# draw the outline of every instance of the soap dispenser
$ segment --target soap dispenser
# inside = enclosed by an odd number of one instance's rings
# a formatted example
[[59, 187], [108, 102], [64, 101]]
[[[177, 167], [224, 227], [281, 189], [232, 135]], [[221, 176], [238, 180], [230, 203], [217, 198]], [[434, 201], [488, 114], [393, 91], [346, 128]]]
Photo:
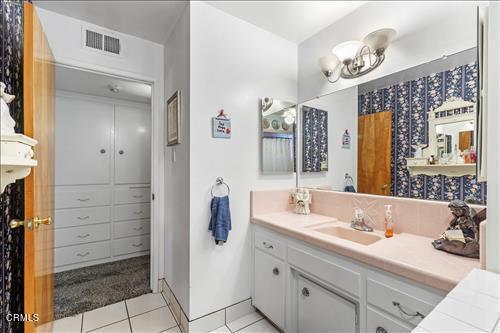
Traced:
[[385, 216], [384, 225], [385, 233], [385, 237], [388, 238], [392, 237], [394, 232], [394, 223], [391, 209], [392, 205], [384, 205], [385, 209]]

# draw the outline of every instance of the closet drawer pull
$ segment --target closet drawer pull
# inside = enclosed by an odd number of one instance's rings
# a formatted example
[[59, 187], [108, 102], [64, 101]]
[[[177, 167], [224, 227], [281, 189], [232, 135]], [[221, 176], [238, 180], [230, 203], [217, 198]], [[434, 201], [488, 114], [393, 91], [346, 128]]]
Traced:
[[89, 198], [78, 198], [77, 200], [81, 202], [85, 202], [91, 199]]
[[77, 217], [77, 219], [81, 220], [85, 220], [89, 218], [91, 216], [86, 215], [88, 216], [79, 217], [81, 216]]
[[422, 319], [426, 318], [425, 317], [425, 315], [424, 315], [417, 311], [418, 312], [413, 313], [409, 313], [403, 309], [403, 308], [399, 302], [394, 301], [392, 302], [393, 306], [394, 306], [398, 308], [399, 312], [409, 317], [419, 317]]
[[143, 212], [142, 209], [141, 211], [136, 211], [132, 212], [136, 215], [140, 215], [144, 213]]
[[133, 198], [141, 198], [144, 196], [142, 195], [133, 195]]
[[82, 253], [84, 254], [80, 253], [77, 253], [77, 256], [80, 257], [84, 257], [90, 254], [90, 252], [86, 251], [88, 252]]
[[272, 249], [274, 248], [273, 245], [266, 243], [268, 242], [263, 242], [263, 246], [267, 249]]
[[77, 235], [78, 238], [83, 239], [89, 237], [90, 235], [88, 232], [87, 234], [83, 234]]
[[144, 244], [142, 242], [138, 244], [132, 244], [133, 247], [140, 247]]
[[134, 227], [133, 229], [137, 231], [142, 230], [143, 230], [143, 229], [142, 225], [141, 227]]

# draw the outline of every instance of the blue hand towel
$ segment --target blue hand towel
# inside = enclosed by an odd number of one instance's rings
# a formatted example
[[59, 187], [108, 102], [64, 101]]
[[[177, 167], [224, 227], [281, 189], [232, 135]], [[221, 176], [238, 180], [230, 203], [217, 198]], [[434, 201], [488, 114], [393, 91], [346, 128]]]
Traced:
[[231, 229], [231, 220], [229, 204], [229, 199], [228, 195], [223, 197], [213, 197], [211, 203], [211, 217], [209, 226], [209, 230], [212, 231], [212, 235], [217, 245], [223, 245], [227, 240], [229, 232]]

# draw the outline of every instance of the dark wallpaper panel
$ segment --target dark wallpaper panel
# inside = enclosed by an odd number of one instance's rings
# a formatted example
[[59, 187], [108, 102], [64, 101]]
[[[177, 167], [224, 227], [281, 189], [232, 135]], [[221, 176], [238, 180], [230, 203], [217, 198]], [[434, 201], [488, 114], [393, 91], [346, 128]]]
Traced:
[[387, 109], [393, 110], [393, 130], [391, 172], [391, 194], [395, 196], [447, 201], [458, 199], [472, 198], [486, 204], [487, 198], [487, 183], [478, 183], [475, 176], [452, 177], [442, 176], [410, 176], [406, 166], [406, 157], [413, 157], [415, 151], [412, 146], [418, 143], [428, 143], [428, 134], [427, 113], [440, 105], [451, 97], [460, 97], [465, 100], [475, 102], [477, 98], [477, 89], [478, 69], [476, 63], [470, 63], [424, 77], [376, 90], [360, 95], [358, 101], [358, 114], [363, 115], [383, 111]]
[[[9, 313], [23, 313], [23, 253], [24, 247], [23, 228], [13, 230], [7, 225], [13, 218], [24, 219], [24, 193], [23, 180], [14, 184], [8, 185], [5, 191], [0, 197], [0, 251], [1, 255], [0, 272], [0, 332], [23, 332], [23, 322], [7, 322], [5, 316]], [[0, 0], [0, 80], [5, 83], [7, 92], [16, 96], [15, 100], [10, 105], [10, 112], [16, 123], [16, 132], [23, 132], [23, 6], [22, 1], [8, 1]]]
[[329, 112], [305, 106], [302, 107], [303, 123], [303, 152], [302, 171], [307, 172], [315, 172], [328, 171], [328, 113]]

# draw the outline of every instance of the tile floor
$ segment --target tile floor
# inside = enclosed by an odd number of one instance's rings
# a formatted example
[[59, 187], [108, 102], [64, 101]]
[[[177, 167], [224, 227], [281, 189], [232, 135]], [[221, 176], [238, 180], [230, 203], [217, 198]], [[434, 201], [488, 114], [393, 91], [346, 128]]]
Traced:
[[[123, 333], [127, 332], [138, 333], [157, 333], [164, 332], [181, 333], [179, 325], [174, 318], [172, 311], [163, 297], [160, 293], [151, 293], [140, 296], [70, 317], [57, 320], [52, 323], [52, 330], [50, 324], [42, 325], [37, 329], [37, 333], [59, 333], [116, 332]], [[279, 333], [279, 331], [263, 317], [258, 312], [253, 312], [235, 320], [213, 331], [213, 333], [233, 333], [237, 332], [246, 333]]]

